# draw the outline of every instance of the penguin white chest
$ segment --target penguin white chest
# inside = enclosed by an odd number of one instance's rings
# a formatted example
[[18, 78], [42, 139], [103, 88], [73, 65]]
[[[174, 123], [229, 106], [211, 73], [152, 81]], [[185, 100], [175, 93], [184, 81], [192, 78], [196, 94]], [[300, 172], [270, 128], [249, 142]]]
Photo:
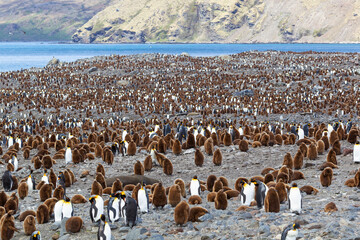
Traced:
[[141, 212], [143, 213], [147, 213], [148, 211], [148, 201], [147, 196], [145, 190], [146, 189], [140, 189], [138, 192], [138, 204]]
[[58, 222], [62, 220], [62, 211], [64, 200], [60, 200], [55, 204], [54, 209], [54, 216], [55, 222]]
[[28, 177], [27, 181], [28, 187], [28, 191], [29, 193], [33, 191], [33, 185], [32, 178], [30, 177]]
[[67, 164], [72, 162], [72, 153], [70, 148], [69, 147], [66, 151], [65, 155], [65, 159], [66, 163]]
[[[243, 194], [245, 195], [245, 199], [241, 201], [243, 205], [248, 206], [250, 206], [251, 202], [254, 200], [255, 194], [255, 185], [251, 183], [252, 184], [248, 184], [244, 185], [244, 187]], [[243, 197], [242, 195], [241, 198]]]
[[360, 144], [355, 144], [354, 147], [353, 152], [353, 156], [354, 162], [359, 163], [360, 163]]
[[65, 218], [65, 217], [68, 218], [72, 217], [73, 211], [73, 207], [71, 203], [72, 202], [66, 202], [63, 204], [62, 211], [62, 217]]
[[295, 187], [294, 187], [290, 189], [289, 198], [289, 203], [290, 211], [293, 212], [301, 213], [301, 209], [302, 207], [301, 205], [302, 201], [302, 197], [299, 188]]
[[296, 240], [298, 235], [298, 231], [299, 230], [296, 229], [288, 231], [287, 235], [285, 240]]
[[190, 186], [190, 194], [193, 195], [200, 195], [200, 184], [198, 180], [192, 180]]

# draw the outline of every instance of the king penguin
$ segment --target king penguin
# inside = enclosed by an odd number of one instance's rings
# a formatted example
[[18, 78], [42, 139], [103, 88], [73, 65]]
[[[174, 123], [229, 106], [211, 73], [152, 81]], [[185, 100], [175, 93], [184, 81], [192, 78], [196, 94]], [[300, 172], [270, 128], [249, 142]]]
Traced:
[[62, 218], [71, 218], [73, 215], [74, 211], [73, 206], [69, 198], [65, 196], [64, 195], [64, 199], [65, 199], [63, 204], [62, 211]]
[[35, 190], [35, 182], [34, 177], [33, 179], [31, 174], [30, 174], [27, 180], [28, 190], [29, 194], [30, 193], [34, 190]]
[[111, 229], [109, 225], [105, 220], [105, 215], [101, 214], [100, 218], [101, 220], [98, 231], [97, 235], [97, 239], [100, 240], [111, 240]]
[[124, 220], [124, 223], [126, 223], [125, 205], [126, 197], [126, 193], [123, 191], [117, 191], [119, 192], [120, 192], [120, 202], [119, 202], [120, 218], [121, 216]]
[[44, 171], [43, 178], [42, 176], [41, 181], [44, 181], [46, 185], [47, 184], [49, 183], [48, 175], [47, 177], [46, 173], [46, 168]]
[[112, 224], [120, 219], [120, 208], [119, 210], [120, 205], [119, 201], [120, 195], [120, 193], [114, 193], [116, 194], [111, 194], [110, 197], [107, 207], [107, 211], [109, 220]]
[[353, 155], [354, 163], [360, 163], [360, 142], [358, 141], [357, 141], [354, 146], [353, 153]]
[[12, 136], [10, 136], [8, 140], [8, 148], [9, 148], [14, 144], [14, 140]]
[[13, 155], [10, 161], [11, 163], [14, 167], [14, 171], [17, 171], [18, 169], [18, 160], [16, 156], [14, 155]]
[[200, 197], [200, 192], [201, 188], [200, 186], [200, 182], [197, 177], [198, 176], [194, 176], [190, 184], [190, 194], [191, 196], [195, 195], [199, 195]]
[[136, 226], [137, 214], [137, 204], [136, 200], [129, 196], [126, 196], [125, 206], [123, 208], [125, 211], [125, 225], [130, 227], [131, 229], [135, 224]]
[[298, 135], [298, 139], [300, 140], [304, 138], [304, 130], [300, 127], [298, 127], [297, 130]]
[[66, 164], [68, 164], [72, 162], [72, 152], [70, 147], [67, 147], [65, 154], [65, 160]]
[[54, 218], [55, 222], [61, 222], [62, 218], [62, 213], [63, 205], [65, 201], [66, 200], [63, 199], [59, 200], [55, 203], [54, 208]]
[[281, 235], [281, 240], [296, 240], [298, 235], [298, 229], [300, 229], [300, 225], [297, 223], [293, 224], [291, 224], [286, 227], [283, 231]]
[[41, 239], [41, 235], [40, 231], [34, 231], [31, 235], [30, 240], [41, 240], [42, 238]]
[[100, 220], [100, 216], [104, 213], [104, 202], [102, 197], [98, 195], [92, 195], [89, 200], [91, 204], [90, 209], [90, 217], [93, 223], [96, 222], [97, 222]]
[[268, 188], [263, 182], [256, 180], [252, 183], [257, 187], [256, 192], [255, 199], [257, 203], [257, 207], [260, 209], [264, 208], [264, 202], [266, 194], [267, 194]]
[[143, 186], [146, 184], [142, 183], [142, 185], [140, 189], [138, 191], [137, 196], [139, 209], [141, 213], [147, 213], [149, 209], [149, 197], [146, 188]]
[[298, 189], [296, 182], [295, 184], [294, 182], [289, 192], [289, 198], [288, 196], [289, 202], [289, 207], [290, 211], [294, 213], [299, 214], [301, 213], [302, 205], [302, 197], [300, 191], [299, 187]]
[[252, 183], [248, 184], [244, 181], [242, 180], [243, 187], [242, 188], [240, 194], [240, 199], [241, 205], [250, 206], [251, 202], [254, 200], [255, 194], [255, 185]]
[[6, 192], [12, 191], [11, 190], [13, 186], [13, 179], [10, 171], [8, 170], [6, 170], [3, 175], [2, 178], [3, 187]]

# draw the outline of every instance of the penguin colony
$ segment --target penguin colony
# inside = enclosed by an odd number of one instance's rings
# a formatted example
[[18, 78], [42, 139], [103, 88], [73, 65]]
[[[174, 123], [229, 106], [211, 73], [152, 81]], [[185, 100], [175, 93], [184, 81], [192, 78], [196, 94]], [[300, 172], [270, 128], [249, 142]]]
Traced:
[[[188, 221], [196, 222], [209, 212], [227, 210], [240, 214], [245, 211], [254, 214], [265, 212], [286, 213], [292, 214], [273, 237], [280, 236], [290, 240], [298, 235], [299, 224], [294, 222], [297, 215], [304, 215], [314, 196], [327, 190], [331, 192], [343, 165], [360, 162], [358, 88], [355, 70], [343, 66], [333, 69], [319, 68], [315, 71], [311, 66], [318, 65], [318, 61], [339, 64], [354, 58], [353, 54], [336, 55], [314, 54], [309, 55], [271, 52], [253, 52], [234, 55], [231, 65], [218, 58], [193, 58], [186, 56], [151, 55], [151, 59], [137, 59], [133, 57], [110, 56], [94, 62], [88, 60], [78, 63], [69, 63], [55, 69], [51, 67], [43, 71], [31, 73], [27, 70], [9, 73], [0, 73], [2, 103], [0, 107], [2, 190], [0, 194], [0, 225], [1, 239], [15, 239], [25, 235], [33, 239], [50, 238], [55, 232], [41, 232], [42, 225], [59, 223], [66, 217], [66, 232], [73, 234], [86, 234], [83, 225], [90, 222], [99, 229], [91, 238], [107, 239], [120, 234], [111, 230], [112, 225], [135, 227], [141, 226], [140, 215], [143, 222], [155, 211], [163, 211], [168, 215], [167, 204], [173, 208], [173, 228], [180, 226], [186, 229]], [[99, 69], [124, 66], [130, 71], [138, 71], [135, 65], [143, 66], [141, 73], [134, 75], [108, 76], [88, 74], [85, 69], [94, 64]], [[248, 155], [258, 151], [265, 152], [277, 151], [277, 164], [267, 165], [266, 157], [255, 160]], [[340, 186], [348, 188], [360, 186], [360, 172], [355, 169]], [[281, 69], [277, 73], [267, 72], [266, 65], [257, 64], [254, 59], [262, 59]], [[301, 112], [311, 117], [306, 120], [284, 120], [284, 116]], [[326, 213], [337, 212], [339, 204], [335, 201], [322, 207]], [[21, 204], [27, 203], [29, 197], [38, 200], [33, 204], [36, 211], [24, 209]], [[318, 114], [326, 114], [338, 120], [321, 122], [317, 119]], [[189, 155], [193, 160], [191, 165], [185, 167], [181, 159]], [[220, 67], [220, 71], [235, 73], [221, 76], [213, 71], [215, 65]], [[290, 80], [284, 66], [294, 65]], [[315, 177], [307, 175], [308, 168], [318, 171]], [[17, 221], [22, 221], [23, 229], [14, 228]], [[190, 174], [179, 174], [186, 167]], [[336, 88], [331, 94], [323, 89]], [[165, 74], [178, 76], [172, 80]], [[310, 87], [319, 84], [316, 92]], [[192, 77], [199, 69], [202, 74]], [[147, 75], [153, 69], [156, 74]], [[246, 92], [239, 92], [244, 89], [253, 89]], [[277, 120], [269, 120], [273, 114]], [[18, 113], [16, 118], [12, 115], [14, 111]], [[35, 80], [36, 86], [30, 89]], [[302, 70], [295, 68], [300, 64]], [[316, 181], [307, 182], [316, 177]]]

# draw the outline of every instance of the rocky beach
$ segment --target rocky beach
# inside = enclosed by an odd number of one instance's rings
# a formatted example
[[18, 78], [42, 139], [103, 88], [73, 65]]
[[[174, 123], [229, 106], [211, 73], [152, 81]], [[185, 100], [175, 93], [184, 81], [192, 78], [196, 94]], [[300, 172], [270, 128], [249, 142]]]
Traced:
[[[152, 170], [144, 172], [144, 176], [160, 181], [165, 188], [172, 186], [177, 178], [181, 178], [188, 185], [195, 174], [205, 184], [200, 195], [202, 203], [189, 207], [200, 206], [209, 211], [195, 222], [188, 221], [182, 227], [174, 223], [174, 208], [168, 204], [156, 210], [151, 204], [149, 213], [139, 214], [137, 224], [132, 228], [125, 226], [122, 219], [112, 225], [112, 237], [118, 239], [281, 239], [281, 233], [286, 226], [295, 222], [301, 224], [298, 239], [359, 239], [360, 233], [358, 226], [360, 206], [359, 187], [346, 186], [345, 182], [355, 176], [360, 165], [354, 164], [352, 150], [355, 143], [346, 128], [351, 121], [355, 140], [359, 138], [360, 67], [357, 53], [326, 53], [308, 52], [300, 53], [271, 51], [263, 52], [252, 51], [239, 54], [213, 57], [191, 57], [187, 55], [146, 54], [125, 56], [103, 56], [66, 63], [53, 59], [46, 67], [10, 72], [0, 73], [1, 98], [0, 113], [0, 126], [2, 130], [2, 158], [1, 173], [10, 168], [8, 162], [12, 155], [16, 155], [19, 162], [19, 170], [11, 172], [19, 181], [29, 176], [31, 167], [36, 184], [40, 183], [45, 167], [43, 160], [48, 154], [54, 161], [51, 167], [55, 173], [69, 169], [74, 173], [76, 179], [71, 186], [66, 188], [66, 195], [70, 198], [77, 194], [90, 198], [98, 164], [104, 165], [105, 179], [134, 175], [134, 164], [139, 160], [143, 165], [150, 152], [150, 146], [152, 142], [160, 153], [160, 142], [165, 141], [165, 150], [162, 154], [172, 162], [172, 174], [164, 174], [163, 166], [153, 164]], [[238, 210], [241, 205], [238, 195], [229, 199], [226, 210], [219, 210], [206, 198], [213, 189], [206, 189], [208, 175], [223, 176], [228, 180], [228, 186], [224, 186], [224, 190], [237, 189], [236, 180], [240, 177], [250, 179], [255, 176], [262, 176], [263, 169], [271, 167], [270, 173], [282, 168], [285, 154], [290, 153], [293, 159], [302, 143], [308, 148], [312, 144], [319, 144], [327, 129], [330, 143], [326, 150], [318, 153], [316, 159], [309, 159], [304, 152], [303, 163], [299, 170], [305, 178], [286, 182], [289, 188], [295, 181], [300, 188], [308, 184], [317, 189], [317, 194], [302, 193], [302, 212], [298, 215], [290, 212], [287, 201], [281, 204], [279, 212], [267, 212], [254, 206]], [[36, 229], [41, 232], [42, 239], [96, 239], [98, 227], [92, 223], [89, 215], [90, 202], [74, 204], [74, 216], [82, 217], [83, 225], [79, 233], [66, 233], [65, 219], [60, 226], [55, 225], [51, 215], [48, 223], [36, 224]], [[196, 138], [196, 146], [205, 156], [203, 166], [198, 166], [194, 164], [195, 147], [187, 145], [189, 135], [195, 135], [195, 129], [208, 127], [215, 132], [203, 137], [216, 139], [213, 145], [213, 151], [220, 149], [222, 161], [219, 167], [213, 163], [213, 154], [206, 154], [204, 145]], [[19, 232], [15, 232], [13, 239], [30, 239], [24, 234], [23, 225], [18, 215], [27, 210], [36, 210], [42, 204], [38, 190], [34, 190], [18, 203], [14, 223]], [[96, 157], [94, 146], [99, 146], [102, 152], [116, 142], [121, 145], [126, 130], [127, 139], [137, 144], [135, 156], [114, 154], [112, 165], [105, 163], [102, 154]], [[330, 150], [339, 146], [340, 151], [336, 155], [337, 166], [333, 168], [332, 184], [324, 188], [320, 182], [321, 165], [326, 162]], [[187, 138], [182, 140], [182, 149], [179, 155], [173, 153], [172, 145], [179, 136], [179, 124], [187, 129]], [[63, 152], [66, 146], [70, 146], [73, 153], [80, 152], [80, 161], [66, 165]], [[302, 128], [307, 124], [311, 130], [302, 142], [292, 128]], [[231, 143], [227, 144], [224, 140], [226, 133], [230, 133], [230, 125], [245, 132], [237, 136], [231, 136]], [[9, 137], [19, 138], [23, 142], [23, 147], [8, 146]], [[329, 212], [324, 210], [326, 205], [331, 202], [336, 203], [337, 211]], [[330, 124], [336, 128], [336, 141], [330, 140]], [[239, 144], [244, 139], [248, 147], [248, 151], [240, 151]], [[168, 124], [173, 132], [164, 136], [163, 129]], [[57, 141], [62, 141], [62, 149], [55, 149]], [[186, 198], [180, 198], [188, 202], [190, 194], [187, 186]], [[109, 199], [109, 193], [103, 193], [103, 200]], [[153, 138], [148, 137], [155, 131], [157, 136]], [[276, 141], [276, 135], [280, 135], [281, 142]], [[287, 172], [290, 178], [295, 169]], [[134, 135], [140, 136], [137, 143]], [[150, 200], [153, 195], [149, 188]], [[276, 185], [276, 175], [272, 182]], [[262, 140], [267, 134], [268, 140]], [[16, 192], [15, 188], [8, 195]]]

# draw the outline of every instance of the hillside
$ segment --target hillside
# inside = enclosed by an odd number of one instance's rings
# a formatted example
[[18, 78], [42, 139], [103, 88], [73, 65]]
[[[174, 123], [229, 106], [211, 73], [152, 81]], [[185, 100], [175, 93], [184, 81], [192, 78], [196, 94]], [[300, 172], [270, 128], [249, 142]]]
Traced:
[[0, 0], [0, 41], [51, 41], [70, 40], [73, 33], [93, 16], [110, 4], [111, 0], [102, 1], [98, 0], [57, 0], [53, 1], [47, 0]]
[[68, 40], [85, 43], [98, 42], [192, 42], [196, 43], [207, 42], [233, 43], [278, 42], [309, 42], [313, 43], [322, 42], [334, 43], [343, 42], [359, 42], [360, 28], [360, 2], [355, 0], [344, 1], [332, 0], [224, 0], [175, 0], [171, 1], [163, 0], [108, 0], [104, 2], [97, 0], [81, 0], [71, 1], [61, 0], [53, 1], [27, 0], [23, 1], [13, 0], [8, 1], [0, 0], [0, 41]]

